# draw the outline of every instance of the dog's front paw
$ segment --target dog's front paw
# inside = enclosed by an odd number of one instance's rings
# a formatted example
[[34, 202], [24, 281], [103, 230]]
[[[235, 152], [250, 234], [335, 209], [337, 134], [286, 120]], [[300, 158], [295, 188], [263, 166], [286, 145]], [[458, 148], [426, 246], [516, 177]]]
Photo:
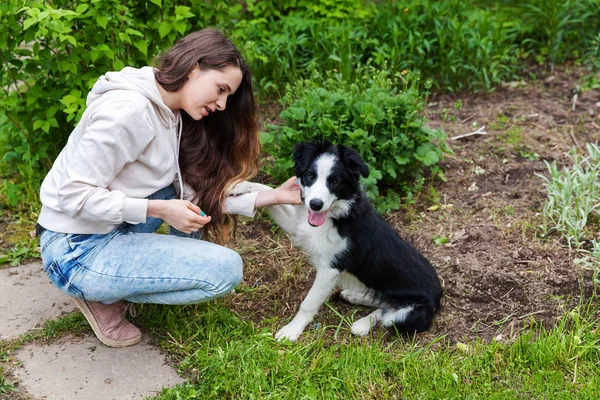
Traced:
[[281, 329], [275, 334], [275, 338], [279, 341], [286, 339], [292, 342], [295, 342], [303, 332], [303, 329], [299, 329], [291, 323]]
[[226, 190], [228, 196], [236, 196], [247, 193], [264, 190], [273, 190], [273, 188], [259, 183], [247, 181], [239, 181], [229, 186]]

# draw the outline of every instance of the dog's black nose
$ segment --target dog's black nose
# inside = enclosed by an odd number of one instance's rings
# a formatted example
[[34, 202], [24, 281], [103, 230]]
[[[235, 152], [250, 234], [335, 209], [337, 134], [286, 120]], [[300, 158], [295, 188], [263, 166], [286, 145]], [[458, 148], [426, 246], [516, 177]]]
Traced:
[[323, 201], [319, 199], [313, 199], [309, 201], [310, 208], [314, 211], [318, 211], [322, 209], [323, 205]]

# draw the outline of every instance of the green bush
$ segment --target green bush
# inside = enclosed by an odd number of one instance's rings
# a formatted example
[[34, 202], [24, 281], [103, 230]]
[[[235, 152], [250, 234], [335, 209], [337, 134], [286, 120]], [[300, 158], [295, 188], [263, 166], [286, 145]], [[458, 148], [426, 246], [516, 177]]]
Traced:
[[403, 70], [417, 70], [439, 90], [454, 92], [461, 90], [492, 90], [502, 81], [511, 80], [526, 67], [526, 59], [553, 63], [568, 60], [590, 63], [593, 69], [600, 69], [600, 8], [598, 0], [537, 0], [525, 3], [514, 0], [478, 1], [459, 1], [407, 0], [403, 2], [360, 0], [214, 0], [152, 0], [145, 2], [129, 0], [64, 0], [44, 1], [6, 0], [0, 4], [0, 82], [5, 94], [0, 100], [0, 183], [3, 200], [10, 206], [21, 204], [36, 207], [38, 186], [82, 113], [86, 95], [98, 76], [126, 65], [139, 66], [151, 64], [152, 57], [189, 32], [208, 26], [222, 28], [239, 47], [253, 71], [259, 96], [264, 100], [282, 94], [286, 84], [310, 78], [315, 71], [337, 70], [342, 78], [351, 82], [357, 79], [354, 65], [364, 65], [370, 58], [376, 67], [388, 69], [392, 75]]
[[379, 212], [387, 212], [400, 208], [400, 194], [410, 196], [422, 186], [427, 168], [434, 176], [443, 176], [441, 168], [437, 164], [445, 153], [452, 153], [445, 143], [445, 133], [439, 129], [432, 129], [426, 125], [426, 119], [421, 116], [424, 106], [423, 95], [419, 90], [419, 73], [392, 73], [385, 69], [378, 70], [370, 66], [358, 68], [355, 73], [358, 78], [352, 82], [344, 80], [339, 72], [331, 71], [323, 75], [315, 71], [310, 79], [302, 80], [288, 87], [282, 101], [284, 108], [280, 116], [283, 121], [282, 126], [268, 125], [261, 138], [265, 150], [274, 156], [263, 168], [281, 181], [292, 173], [292, 150], [295, 143], [309, 139], [324, 140], [347, 145], [359, 151], [370, 169], [370, 176], [363, 181], [369, 196], [375, 203]]

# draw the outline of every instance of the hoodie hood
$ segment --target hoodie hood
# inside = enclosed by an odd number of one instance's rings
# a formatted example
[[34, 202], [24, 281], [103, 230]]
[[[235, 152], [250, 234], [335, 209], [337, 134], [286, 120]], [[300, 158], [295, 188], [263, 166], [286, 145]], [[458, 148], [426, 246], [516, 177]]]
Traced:
[[143, 67], [139, 69], [130, 67], [125, 67], [121, 71], [115, 72], [108, 72], [97, 80], [89, 94], [86, 101], [87, 107], [105, 93], [112, 90], [128, 90], [138, 92], [150, 100], [156, 107], [159, 114], [166, 124], [172, 127], [174, 124], [179, 122], [179, 115], [175, 115], [165, 104], [159, 91], [156, 82], [153, 67]]
[[177, 179], [179, 183], [179, 188], [180, 198], [183, 198], [183, 183], [182, 176], [179, 164], [179, 152], [181, 140], [182, 129], [181, 116], [179, 112], [173, 113], [166, 105], [158, 89], [154, 73], [154, 68], [149, 66], [140, 68], [126, 67], [117, 72], [108, 72], [97, 80], [89, 94], [86, 101], [86, 106], [88, 107], [105, 93], [112, 90], [123, 90], [134, 91], [141, 94], [152, 102], [155, 106], [161, 118], [169, 128], [174, 129], [177, 136], [177, 144], [175, 152]]

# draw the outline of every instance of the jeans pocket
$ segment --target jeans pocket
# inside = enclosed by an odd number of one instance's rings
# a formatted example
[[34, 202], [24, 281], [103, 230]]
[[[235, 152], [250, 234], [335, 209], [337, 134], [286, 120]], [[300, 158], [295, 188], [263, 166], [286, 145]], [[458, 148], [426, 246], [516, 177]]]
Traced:
[[85, 299], [82, 292], [80, 290], [70, 283], [68, 279], [66, 278], [55, 259], [45, 270], [47, 275], [53, 284], [61, 291], [72, 297], [75, 297], [81, 299]]

